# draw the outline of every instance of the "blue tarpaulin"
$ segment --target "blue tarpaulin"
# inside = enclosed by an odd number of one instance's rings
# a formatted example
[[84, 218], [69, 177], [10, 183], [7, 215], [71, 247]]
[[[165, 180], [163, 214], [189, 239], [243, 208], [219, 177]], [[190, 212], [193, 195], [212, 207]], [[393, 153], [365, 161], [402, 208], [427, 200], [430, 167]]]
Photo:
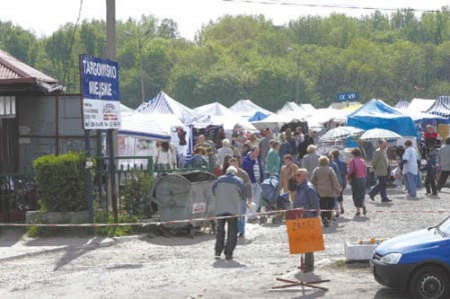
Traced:
[[262, 120], [268, 117], [268, 114], [265, 114], [259, 111], [256, 111], [258, 112], [254, 112], [256, 113], [247, 120], [250, 122]]
[[395, 132], [404, 137], [409, 136], [417, 136], [417, 131], [411, 117], [404, 115], [381, 100], [373, 99], [348, 116], [347, 125], [352, 126], [366, 130], [376, 128], [387, 129]]

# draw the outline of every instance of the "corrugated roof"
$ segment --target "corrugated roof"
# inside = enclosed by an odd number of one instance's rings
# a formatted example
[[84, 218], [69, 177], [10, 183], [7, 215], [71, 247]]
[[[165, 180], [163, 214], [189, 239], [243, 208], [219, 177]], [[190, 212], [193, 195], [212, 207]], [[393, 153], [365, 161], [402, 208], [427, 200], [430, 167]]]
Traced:
[[3, 79], [15, 79], [20, 78], [18, 74], [13, 71], [5, 66], [0, 64], [0, 80]]
[[36, 79], [48, 83], [57, 83], [57, 80], [41, 72], [26, 64], [4, 51], [0, 50], [0, 80], [23, 79], [29, 78]]

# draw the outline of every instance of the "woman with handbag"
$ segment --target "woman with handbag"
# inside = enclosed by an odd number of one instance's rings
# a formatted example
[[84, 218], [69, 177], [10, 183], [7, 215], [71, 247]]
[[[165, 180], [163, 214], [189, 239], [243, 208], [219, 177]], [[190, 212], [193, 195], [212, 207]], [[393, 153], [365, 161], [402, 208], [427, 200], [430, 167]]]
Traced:
[[350, 182], [352, 189], [352, 195], [354, 204], [357, 209], [355, 216], [361, 216], [361, 208], [364, 216], [368, 213], [365, 204], [365, 188], [367, 171], [367, 167], [365, 161], [361, 157], [361, 151], [356, 148], [351, 152], [353, 157], [349, 164], [348, 173], [348, 179]]

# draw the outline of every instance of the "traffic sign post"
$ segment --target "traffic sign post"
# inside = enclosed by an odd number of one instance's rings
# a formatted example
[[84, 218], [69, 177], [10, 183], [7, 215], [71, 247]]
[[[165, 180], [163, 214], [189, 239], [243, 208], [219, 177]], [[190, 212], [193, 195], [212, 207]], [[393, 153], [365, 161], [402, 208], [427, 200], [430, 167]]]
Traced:
[[118, 63], [110, 60], [84, 55], [80, 55], [80, 65], [81, 91], [83, 99], [83, 123], [84, 129], [118, 129], [120, 126], [120, 103], [119, 80], [119, 72]]
[[[80, 55], [79, 59], [80, 81], [82, 100], [83, 127], [85, 131], [86, 171], [88, 182], [88, 196], [89, 222], [94, 223], [92, 184], [91, 162], [90, 153], [90, 130], [108, 129], [108, 136], [112, 136], [112, 130], [120, 128], [120, 103], [119, 80], [119, 70], [118, 63], [114, 61], [85, 55]], [[112, 143], [113, 137], [109, 138], [110, 178], [112, 194], [113, 213], [116, 219], [117, 199], [114, 195], [115, 183], [115, 168], [113, 144]]]

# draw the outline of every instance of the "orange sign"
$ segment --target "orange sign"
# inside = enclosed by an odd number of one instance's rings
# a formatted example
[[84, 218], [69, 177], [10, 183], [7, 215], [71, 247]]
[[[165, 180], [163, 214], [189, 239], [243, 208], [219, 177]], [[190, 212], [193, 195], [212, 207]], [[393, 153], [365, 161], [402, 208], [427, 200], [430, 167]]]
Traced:
[[290, 254], [296, 254], [312, 252], [324, 250], [324, 243], [320, 218], [315, 217], [313, 218], [306, 218], [286, 219], [286, 224], [289, 242]]

